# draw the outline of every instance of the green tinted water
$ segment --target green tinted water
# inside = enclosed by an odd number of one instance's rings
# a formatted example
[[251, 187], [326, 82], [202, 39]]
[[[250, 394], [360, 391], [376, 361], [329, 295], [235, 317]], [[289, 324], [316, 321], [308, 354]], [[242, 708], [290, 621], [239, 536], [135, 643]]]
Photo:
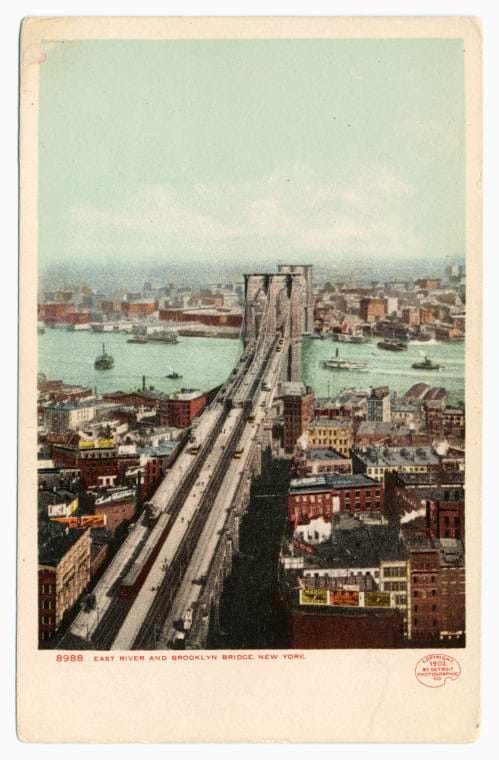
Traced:
[[[125, 334], [113, 333], [75, 332], [57, 329], [48, 329], [39, 337], [39, 369], [50, 378], [97, 388], [99, 393], [117, 390], [130, 390], [142, 386], [142, 376], [146, 375], [146, 384], [164, 392], [172, 392], [183, 387], [189, 387], [207, 390], [225, 381], [241, 354], [242, 346], [238, 340], [203, 338], [179, 338], [179, 344], [150, 343], [146, 344], [129, 344]], [[346, 387], [368, 387], [372, 385], [388, 384], [391, 389], [403, 393], [414, 383], [423, 381], [433, 385], [445, 386], [454, 400], [464, 400], [464, 343], [410, 344], [407, 351], [399, 352], [382, 351], [376, 347], [376, 339], [366, 344], [338, 344], [328, 339], [322, 340], [305, 339], [303, 346], [303, 380], [320, 396], [334, 394]], [[366, 361], [368, 366], [366, 371], [334, 371], [323, 368], [320, 362], [335, 355], [337, 347], [341, 358]], [[115, 360], [114, 369], [104, 371], [94, 370], [94, 360], [101, 351], [102, 341]], [[424, 371], [412, 369], [411, 364], [423, 358], [423, 354], [444, 367], [438, 371]], [[169, 380], [164, 376], [174, 370], [183, 376], [177, 380]]]

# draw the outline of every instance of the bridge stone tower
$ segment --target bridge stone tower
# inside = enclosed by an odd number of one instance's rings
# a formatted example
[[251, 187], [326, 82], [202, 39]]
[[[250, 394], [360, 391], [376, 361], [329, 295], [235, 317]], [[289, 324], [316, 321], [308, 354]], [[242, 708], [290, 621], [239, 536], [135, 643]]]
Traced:
[[303, 318], [304, 323], [303, 334], [309, 334], [313, 333], [314, 327], [314, 305], [313, 282], [313, 265], [304, 265], [278, 264], [278, 272], [299, 275], [303, 278], [305, 291], [303, 301], [303, 309], [304, 311]]
[[265, 273], [245, 274], [245, 306], [243, 328], [242, 332], [245, 343], [249, 340], [257, 337], [267, 302], [270, 310], [266, 316], [271, 329], [280, 330], [290, 313], [288, 361], [283, 363], [282, 380], [301, 381], [301, 346], [302, 336], [313, 330], [313, 304], [312, 265], [281, 265], [278, 273]]

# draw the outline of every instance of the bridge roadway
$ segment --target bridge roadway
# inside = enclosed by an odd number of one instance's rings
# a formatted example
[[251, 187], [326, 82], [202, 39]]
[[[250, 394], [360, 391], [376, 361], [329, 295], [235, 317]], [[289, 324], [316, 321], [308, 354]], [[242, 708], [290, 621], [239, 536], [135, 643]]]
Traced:
[[241, 459], [232, 459], [220, 489], [197, 544], [187, 570], [184, 575], [174, 601], [159, 635], [156, 648], [165, 649], [170, 647], [178, 634], [177, 624], [182, 621], [187, 637], [192, 619], [204, 589], [204, 581], [208, 576], [219, 542], [224, 540], [224, 528], [236, 496], [245, 478], [251, 479], [251, 463], [257, 442], [259, 426], [264, 422], [271, 408], [277, 382], [279, 378], [282, 354], [276, 353], [272, 359], [270, 367], [264, 375], [263, 382], [270, 387], [270, 391], [261, 390], [256, 399], [254, 423], [245, 426], [237, 447], [242, 450]]
[[[145, 555], [151, 552], [173, 524], [180, 504], [182, 494], [196, 475], [196, 471], [208, 453], [210, 440], [216, 435], [226, 415], [222, 402], [225, 394], [235, 393], [245, 377], [247, 364], [254, 355], [255, 345], [254, 341], [248, 344], [238, 366], [212, 403], [194, 423], [193, 432], [196, 440], [204, 443], [198, 456], [194, 457], [184, 448], [159, 486], [151, 500], [160, 516], [153, 528], [144, 512], [133, 527], [93, 591], [96, 603], [93, 609], [82, 609], [73, 622], [69, 630], [70, 635], [91, 643], [96, 647], [108, 648], [129, 606], [125, 600], [119, 598], [116, 592], [121, 581], [137, 567], [144, 564]], [[64, 638], [59, 646], [64, 649]]]
[[162, 546], [146, 579], [130, 609], [111, 647], [117, 650], [144, 649], [156, 648], [158, 641], [158, 634], [173, 603], [178, 589], [187, 570], [205, 524], [210, 514], [218, 493], [225, 490], [225, 477], [248, 417], [246, 402], [252, 404], [259, 393], [262, 380], [272, 361], [277, 344], [278, 335], [269, 336], [262, 330], [251, 362], [242, 381], [230, 397], [231, 403], [238, 403], [229, 412], [217, 441], [203, 464], [195, 485], [184, 501], [180, 514]]

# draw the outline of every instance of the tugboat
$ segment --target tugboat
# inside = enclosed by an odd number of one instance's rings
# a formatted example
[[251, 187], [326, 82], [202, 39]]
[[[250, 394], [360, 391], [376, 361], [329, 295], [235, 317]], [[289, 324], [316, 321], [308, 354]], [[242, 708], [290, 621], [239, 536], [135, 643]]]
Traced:
[[165, 376], [166, 378], [171, 379], [181, 379], [183, 376], [175, 371], [173, 369], [170, 373]]
[[407, 349], [407, 343], [402, 340], [394, 338], [386, 338], [383, 340], [378, 342], [377, 345], [378, 348], [391, 351], [401, 351]]
[[322, 362], [322, 366], [327, 369], [336, 370], [365, 370], [368, 366], [366, 362], [362, 361], [355, 361], [339, 358], [339, 353], [337, 348], [335, 357], [329, 359]]
[[111, 355], [106, 353], [105, 344], [102, 344], [102, 354], [98, 356], [95, 360], [94, 365], [95, 369], [102, 370], [106, 370], [114, 368], [114, 359]]
[[442, 365], [437, 364], [433, 362], [429, 358], [425, 356], [423, 361], [419, 362], [412, 363], [412, 368], [420, 370], [438, 370], [442, 368]]

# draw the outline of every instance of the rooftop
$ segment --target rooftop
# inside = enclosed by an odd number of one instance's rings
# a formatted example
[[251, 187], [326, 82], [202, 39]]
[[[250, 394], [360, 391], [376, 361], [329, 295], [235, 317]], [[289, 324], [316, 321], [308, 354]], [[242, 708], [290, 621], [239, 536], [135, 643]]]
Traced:
[[431, 387], [427, 392], [424, 397], [424, 401], [439, 401], [445, 399], [448, 395], [445, 387]]
[[200, 389], [194, 389], [182, 388], [179, 392], [171, 395], [170, 398], [174, 400], [187, 401], [192, 400], [198, 398], [204, 394]]
[[67, 552], [79, 539], [88, 529], [68, 529], [65, 525], [50, 521], [39, 521], [38, 530], [38, 558], [39, 564], [56, 566]]
[[373, 422], [365, 421], [360, 424], [357, 432], [357, 436], [378, 434], [381, 435], [387, 435], [396, 434], [402, 436], [407, 436], [411, 434], [411, 428], [400, 423], [394, 422]]
[[280, 388], [281, 396], [295, 396], [300, 397], [305, 395], [307, 391], [305, 385], [300, 382], [282, 382]]
[[431, 487], [449, 485], [464, 485], [465, 473], [461, 471], [451, 470], [453, 471], [440, 471], [413, 473], [409, 473], [401, 472], [397, 473], [397, 482], [407, 487], [420, 487], [429, 486]]
[[325, 475], [295, 479], [291, 480], [289, 490], [290, 493], [331, 490], [347, 488], [353, 488], [365, 486], [379, 486], [378, 482], [362, 474], [347, 474], [343, 475], [335, 474], [325, 474]]
[[311, 421], [308, 426], [309, 429], [328, 428], [345, 428], [352, 429], [352, 423], [350, 419], [321, 417], [318, 417]]
[[430, 387], [428, 384], [420, 382], [414, 385], [404, 394], [403, 399], [406, 400], [419, 400], [423, 399]]
[[313, 448], [309, 448], [304, 451], [307, 460], [346, 460], [348, 459], [334, 449]]
[[73, 411], [77, 409], [90, 408], [95, 407], [97, 402], [96, 397], [88, 398], [80, 400], [76, 399], [57, 402], [48, 403], [45, 408], [46, 410], [69, 411]]
[[335, 569], [341, 568], [370, 567], [379, 567], [382, 560], [403, 560], [406, 556], [405, 547], [399, 536], [398, 528], [384, 525], [367, 525], [349, 515], [341, 515], [334, 518], [331, 539], [323, 543], [314, 545], [317, 550], [317, 557], [310, 556], [310, 562], [314, 562], [321, 567]]
[[430, 446], [397, 447], [389, 446], [371, 446], [369, 447], [355, 449], [355, 454], [366, 466], [391, 467], [400, 467], [410, 465], [416, 465], [420, 466], [429, 465], [437, 465], [440, 459]]
[[436, 548], [438, 548], [440, 552], [440, 565], [444, 567], [463, 566], [464, 564], [464, 550], [462, 542], [455, 539], [445, 538], [435, 541]]

